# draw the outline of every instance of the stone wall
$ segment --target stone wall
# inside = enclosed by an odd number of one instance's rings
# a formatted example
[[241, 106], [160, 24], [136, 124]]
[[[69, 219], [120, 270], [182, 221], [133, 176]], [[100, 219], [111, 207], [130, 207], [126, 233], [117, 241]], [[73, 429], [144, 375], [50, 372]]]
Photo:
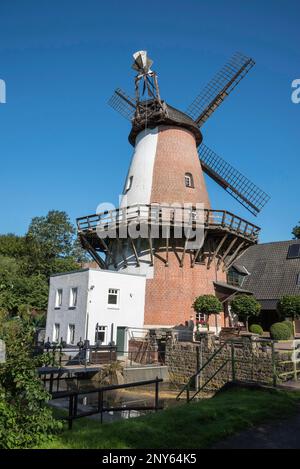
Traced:
[[[176, 342], [169, 340], [166, 345], [166, 365], [168, 366], [170, 379], [173, 383], [180, 385], [187, 383], [189, 379], [214, 353], [221, 345], [211, 340], [204, 339], [198, 343], [188, 343]], [[234, 345], [233, 351], [235, 362], [234, 368], [235, 374], [235, 379], [241, 381], [251, 381], [268, 384], [272, 384], [274, 371], [273, 369], [272, 350], [270, 346], [262, 346], [262, 344], [252, 341], [248, 338]], [[195, 384], [202, 385], [222, 366], [223, 367], [210, 382], [207, 386], [207, 391], [217, 390], [227, 382], [232, 380], [232, 350], [230, 344], [226, 344], [222, 350], [215, 356], [203, 371]], [[275, 352], [274, 358], [277, 376], [287, 371], [293, 370], [293, 363], [281, 363], [290, 359], [290, 354]], [[293, 378], [293, 375], [285, 375], [283, 379]]]

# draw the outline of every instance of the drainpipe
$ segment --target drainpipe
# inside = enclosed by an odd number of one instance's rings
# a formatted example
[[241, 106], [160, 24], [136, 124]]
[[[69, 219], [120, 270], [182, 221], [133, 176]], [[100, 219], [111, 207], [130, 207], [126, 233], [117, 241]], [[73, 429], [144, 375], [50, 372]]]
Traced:
[[114, 323], [111, 323], [111, 327], [110, 340], [111, 346], [113, 343], [113, 337], [114, 327]]

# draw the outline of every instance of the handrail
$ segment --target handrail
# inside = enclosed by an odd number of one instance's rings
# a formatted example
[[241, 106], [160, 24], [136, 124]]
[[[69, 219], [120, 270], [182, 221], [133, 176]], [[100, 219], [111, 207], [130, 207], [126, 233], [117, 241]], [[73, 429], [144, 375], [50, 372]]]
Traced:
[[[129, 222], [133, 220], [138, 220], [139, 222], [156, 223], [162, 224], [168, 222], [172, 224], [188, 222], [187, 214], [190, 214], [189, 221], [192, 224], [197, 222], [196, 214], [201, 212], [205, 215], [198, 221], [206, 226], [218, 226], [226, 228], [245, 236], [257, 239], [260, 229], [259, 227], [236, 215], [230, 212], [222, 210], [202, 209], [198, 209], [195, 207], [176, 207], [151, 204], [134, 204], [134, 205], [107, 211], [77, 218], [77, 227], [79, 232], [94, 231], [100, 228], [102, 222], [104, 228], [116, 223]], [[181, 213], [181, 217], [177, 215]]]
[[224, 367], [230, 360], [231, 359], [226, 359], [221, 365], [214, 373], [213, 375], [209, 377], [207, 381], [202, 385], [200, 387], [188, 400], [188, 402], [192, 401], [198, 393], [200, 393], [209, 383]]
[[[103, 422], [103, 413], [112, 411], [137, 410], [152, 410], [157, 411], [163, 408], [163, 407], [159, 405], [159, 383], [163, 382], [163, 379], [156, 377], [156, 379], [121, 384], [119, 385], [110, 385], [88, 390], [64, 391], [51, 394], [53, 399], [69, 398], [69, 414], [66, 418], [70, 430], [72, 427], [73, 420], [97, 414], [100, 414], [100, 421]], [[155, 387], [154, 406], [143, 406], [109, 407], [104, 407], [103, 393], [107, 391], [143, 386], [155, 383]], [[85, 412], [78, 414], [78, 396], [83, 395], [92, 394], [97, 392], [98, 396], [98, 404], [96, 410]]]
[[201, 372], [225, 346], [226, 345], [232, 342], [231, 340], [227, 340], [213, 353], [205, 363], [205, 364], [200, 367], [195, 374], [190, 377], [188, 383], [185, 384], [185, 385], [180, 392], [176, 397], [176, 400], [179, 400], [179, 398], [183, 392], [189, 388], [190, 384], [190, 382], [198, 376]]
[[[207, 386], [207, 385], [224, 367], [231, 360], [232, 374], [232, 381], [235, 381], [235, 363], [236, 363], [242, 360], [235, 358], [235, 350], [234, 345], [244, 342], [233, 338], [225, 340], [222, 344], [197, 371], [197, 372], [192, 375], [177, 396], [176, 395], [176, 400], [179, 400], [179, 398], [185, 390], [187, 393], [187, 402], [193, 400], [196, 395]], [[219, 368], [209, 377], [207, 381], [196, 390], [192, 397], [190, 397], [190, 387], [191, 383], [207, 366], [221, 351], [225, 346], [231, 344], [230, 356], [224, 357], [223, 362]], [[271, 350], [271, 354], [270, 358], [272, 367], [272, 379], [273, 387], [277, 387], [277, 364], [275, 354], [275, 346], [276, 340], [262, 338], [254, 341], [254, 343], [269, 343]], [[294, 362], [294, 371], [295, 377], [300, 370], [295, 371], [296, 367]], [[287, 373], [288, 374], [292, 374], [292, 371]]]

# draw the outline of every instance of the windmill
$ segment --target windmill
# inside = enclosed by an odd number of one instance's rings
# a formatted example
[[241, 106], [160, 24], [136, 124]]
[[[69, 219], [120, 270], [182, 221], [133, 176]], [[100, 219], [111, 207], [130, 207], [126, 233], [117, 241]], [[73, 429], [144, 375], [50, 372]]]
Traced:
[[[132, 67], [139, 72], [135, 79], [135, 98], [131, 98], [120, 88], [116, 89], [114, 94], [109, 101], [110, 105], [121, 114], [133, 123], [134, 132], [130, 134], [129, 140], [132, 144], [136, 132], [145, 125], [149, 127], [158, 123], [167, 121], [172, 108], [161, 100], [156, 73], [148, 69], [154, 63], [149, 60], [145, 51], [141, 51], [134, 54], [135, 61]], [[185, 114], [193, 120], [193, 124], [200, 129], [248, 73], [255, 64], [254, 60], [240, 53], [236, 53], [218, 72], [188, 107]], [[270, 197], [236, 169], [203, 143], [198, 146], [198, 152], [202, 170], [252, 213], [256, 216], [268, 201]], [[146, 90], [150, 99], [141, 100]], [[139, 94], [139, 84], [142, 80], [143, 84], [143, 91]], [[196, 142], [200, 142], [199, 135]]]
[[[184, 112], [173, 107], [161, 98], [156, 71], [152, 70], [153, 61], [149, 58], [146, 51], [139, 51], [133, 54], [134, 61], [132, 68], [137, 72], [134, 81], [135, 96], [130, 96], [120, 88], [116, 89], [109, 101], [110, 106], [131, 122], [129, 141], [135, 149], [127, 175], [119, 210], [77, 218], [79, 236], [81, 242], [101, 268], [137, 272], [147, 275], [145, 298], [145, 325], [170, 325], [181, 322], [189, 316], [194, 297], [202, 293], [215, 293], [222, 299], [226, 311], [226, 299], [234, 294], [226, 283], [226, 273], [230, 267], [249, 246], [257, 242], [259, 231], [257, 226], [225, 210], [212, 210], [203, 174], [204, 172], [254, 215], [258, 214], [269, 199], [268, 195], [203, 143], [202, 127], [206, 122], [254, 66], [254, 60], [240, 53], [234, 54]], [[194, 208], [197, 203], [202, 203], [204, 233], [201, 245], [196, 248], [189, 248], [188, 235], [178, 240], [174, 235], [176, 225], [175, 208], [170, 219], [164, 219], [164, 204], [182, 204], [181, 215], [194, 224]], [[146, 236], [133, 237], [129, 227], [133, 220], [136, 226], [145, 228]], [[154, 238], [150, 228], [158, 226], [158, 237]], [[183, 207], [188, 202], [191, 208]]]

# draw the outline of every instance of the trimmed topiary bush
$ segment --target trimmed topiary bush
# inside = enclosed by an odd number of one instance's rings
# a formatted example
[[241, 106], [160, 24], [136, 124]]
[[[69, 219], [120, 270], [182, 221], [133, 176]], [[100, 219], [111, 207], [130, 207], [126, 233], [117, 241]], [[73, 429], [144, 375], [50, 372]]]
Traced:
[[291, 336], [294, 336], [294, 325], [292, 321], [286, 320], [282, 322], [284, 323], [283, 324], [287, 325], [288, 326], [290, 330]]
[[294, 319], [296, 319], [300, 317], [300, 295], [284, 295], [279, 301], [277, 305], [277, 309], [282, 319], [286, 318], [286, 317]]
[[289, 326], [283, 322], [279, 322], [273, 324], [270, 329], [270, 335], [272, 339], [277, 340], [287, 340], [291, 338], [291, 330]]
[[[223, 311], [223, 306], [219, 299], [216, 296], [212, 295], [202, 295], [198, 297], [197, 297], [194, 302], [192, 306], [194, 310], [198, 313], [203, 313], [207, 316], [212, 315], [210, 314], [215, 314], [216, 319], [216, 315]], [[209, 331], [209, 321], [207, 321], [207, 327]], [[216, 320], [216, 326], [217, 324], [217, 318]]]
[[263, 331], [262, 327], [258, 324], [253, 324], [249, 327], [249, 331], [252, 333], [253, 333], [257, 334], [261, 336], [263, 335]]
[[260, 312], [261, 306], [256, 299], [252, 296], [244, 294], [239, 294], [234, 297], [230, 304], [232, 313], [237, 314], [239, 321], [245, 322], [246, 328], [248, 331], [248, 321], [249, 317], [257, 317]]

